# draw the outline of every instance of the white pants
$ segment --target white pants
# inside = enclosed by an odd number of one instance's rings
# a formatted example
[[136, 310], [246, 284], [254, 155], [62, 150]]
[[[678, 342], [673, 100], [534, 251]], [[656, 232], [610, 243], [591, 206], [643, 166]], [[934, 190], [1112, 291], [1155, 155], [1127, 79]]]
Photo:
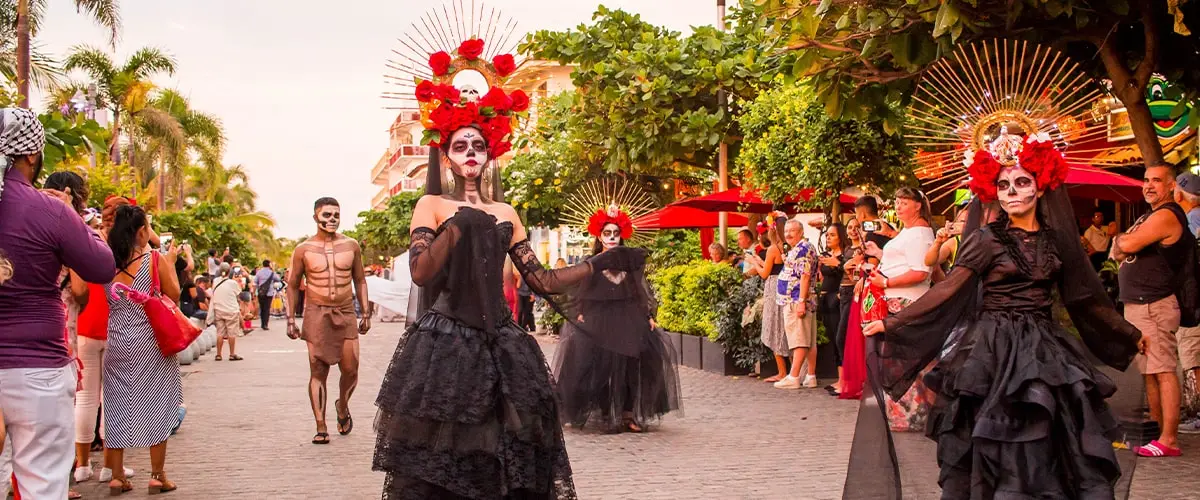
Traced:
[[95, 437], [98, 407], [100, 407], [102, 394], [103, 367], [102, 363], [103, 353], [106, 347], [106, 341], [80, 336], [78, 354], [83, 364], [82, 381], [82, 389], [75, 396], [75, 443], [92, 443]]
[[0, 403], [8, 435], [12, 442], [13, 457], [12, 464], [22, 498], [31, 499], [61, 499], [67, 497], [69, 476], [74, 460], [73, 428], [74, 424], [73, 400], [76, 386], [76, 373], [73, 363], [61, 368], [39, 369], [0, 369]]

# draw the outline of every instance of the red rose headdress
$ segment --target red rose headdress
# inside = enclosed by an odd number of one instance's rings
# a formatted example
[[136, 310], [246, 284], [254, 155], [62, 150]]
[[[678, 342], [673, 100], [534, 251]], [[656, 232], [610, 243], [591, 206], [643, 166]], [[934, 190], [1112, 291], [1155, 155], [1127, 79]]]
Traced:
[[[426, 128], [421, 144], [439, 147], [455, 131], [466, 126], [478, 127], [489, 144], [491, 158], [500, 157], [511, 149], [510, 136], [513, 130], [513, 121], [519, 114], [528, 110], [530, 103], [528, 96], [520, 89], [507, 92], [495, 84], [495, 80], [506, 77], [515, 71], [516, 65], [512, 54], [495, 55], [490, 63], [480, 58], [484, 51], [484, 40], [473, 38], [460, 43], [455, 58], [444, 50], [431, 54], [428, 61], [433, 75], [433, 79], [419, 79], [415, 93], [422, 110], [422, 122]], [[472, 70], [482, 74], [489, 87], [481, 96], [467, 95], [453, 85], [454, 75], [462, 70]]]
[[[1029, 136], [1022, 144], [1017, 156], [1017, 165], [1034, 175], [1039, 190], [1049, 191], [1058, 188], [1065, 182], [1069, 167], [1061, 152], [1057, 149], [1048, 134], [1038, 133]], [[964, 161], [970, 177], [968, 187], [981, 201], [986, 203], [997, 200], [997, 189], [995, 183], [1001, 171], [1005, 166], [995, 159], [988, 150], [967, 150]]]
[[633, 226], [631, 218], [615, 204], [611, 204], [605, 209], [598, 210], [589, 218], [588, 223], [587, 230], [590, 235], [599, 238], [605, 226], [610, 223], [615, 224], [620, 228], [622, 240], [627, 240], [631, 238], [633, 234]]

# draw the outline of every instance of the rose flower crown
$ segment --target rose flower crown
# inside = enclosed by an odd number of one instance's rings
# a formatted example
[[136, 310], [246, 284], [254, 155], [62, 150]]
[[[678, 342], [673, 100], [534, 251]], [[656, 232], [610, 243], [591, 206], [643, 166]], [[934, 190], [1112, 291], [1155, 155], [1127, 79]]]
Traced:
[[[530, 100], [524, 92], [518, 89], [508, 93], [493, 82], [511, 75], [517, 68], [512, 54], [498, 54], [489, 62], [480, 58], [484, 48], [484, 40], [474, 38], [461, 42], [454, 58], [444, 50], [431, 54], [428, 60], [434, 79], [417, 79], [415, 92], [416, 100], [421, 103], [422, 121], [425, 129], [421, 144], [439, 148], [457, 130], [465, 126], [477, 126], [488, 143], [491, 157], [498, 158], [511, 150], [512, 145], [509, 139], [512, 133], [514, 120], [529, 108]], [[455, 74], [463, 70], [480, 72], [489, 85], [487, 92], [481, 96], [472, 95], [452, 85]]]

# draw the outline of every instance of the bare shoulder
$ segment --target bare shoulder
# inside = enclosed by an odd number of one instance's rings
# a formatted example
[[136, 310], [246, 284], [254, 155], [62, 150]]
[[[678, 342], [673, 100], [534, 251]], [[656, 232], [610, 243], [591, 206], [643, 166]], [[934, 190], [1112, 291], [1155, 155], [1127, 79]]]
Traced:
[[361, 251], [361, 246], [357, 240], [346, 235], [338, 232], [338, 237], [336, 240], [336, 246], [348, 246], [352, 247], [356, 251]]
[[515, 225], [517, 225], [521, 223], [518, 212], [510, 205], [506, 203], [497, 203], [494, 205], [495, 215], [503, 221], [507, 221]]

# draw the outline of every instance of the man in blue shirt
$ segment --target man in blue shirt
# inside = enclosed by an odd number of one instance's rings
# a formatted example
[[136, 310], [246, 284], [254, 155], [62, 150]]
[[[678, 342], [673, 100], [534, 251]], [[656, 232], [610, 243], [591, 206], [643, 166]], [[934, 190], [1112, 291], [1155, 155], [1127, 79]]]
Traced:
[[1188, 224], [1190, 232], [1194, 235], [1200, 232], [1200, 176], [1199, 176], [1188, 171], [1177, 176], [1175, 194], [1175, 200], [1183, 209], [1187, 215]]

